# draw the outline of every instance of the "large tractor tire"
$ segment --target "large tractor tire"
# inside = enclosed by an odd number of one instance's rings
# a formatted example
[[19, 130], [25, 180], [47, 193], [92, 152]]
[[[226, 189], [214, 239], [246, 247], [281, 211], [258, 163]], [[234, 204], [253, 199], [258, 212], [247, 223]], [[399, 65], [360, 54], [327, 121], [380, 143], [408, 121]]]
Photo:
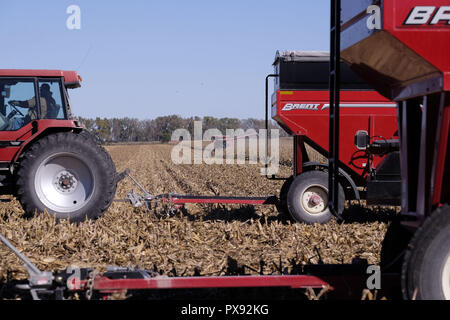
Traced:
[[[329, 222], [333, 217], [333, 216], [328, 207], [328, 174], [322, 171], [316, 170], [314, 171], [308, 171], [296, 176], [289, 188], [287, 196], [287, 204], [289, 212], [292, 218], [299, 222], [303, 222], [308, 224], [319, 223], [323, 224]], [[339, 207], [338, 212], [342, 213], [345, 206], [345, 195], [342, 187], [339, 183], [338, 195], [339, 199]]]
[[68, 219], [72, 222], [79, 222], [87, 219], [94, 219], [102, 215], [110, 205], [115, 194], [116, 186], [115, 176], [116, 172], [114, 164], [110, 156], [104, 148], [98, 144], [89, 133], [82, 131], [81, 133], [63, 132], [48, 135], [37, 141], [21, 156], [17, 172], [16, 195], [26, 213], [31, 216], [46, 211], [56, 216], [57, 219]]
[[405, 257], [402, 270], [402, 291], [405, 299], [429, 300], [450, 300], [450, 206], [446, 205], [435, 210], [430, 217], [427, 218], [422, 226], [415, 233], [408, 247]]

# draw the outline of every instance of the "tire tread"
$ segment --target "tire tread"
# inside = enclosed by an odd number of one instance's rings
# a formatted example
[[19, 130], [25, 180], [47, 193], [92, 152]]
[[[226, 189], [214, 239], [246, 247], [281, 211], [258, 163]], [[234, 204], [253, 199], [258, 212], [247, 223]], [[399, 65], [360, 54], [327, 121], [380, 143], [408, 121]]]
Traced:
[[[107, 210], [113, 199], [116, 189], [115, 177], [116, 173], [115, 166], [108, 152], [100, 145], [95, 140], [88, 132], [84, 130], [78, 133], [72, 132], [60, 132], [48, 135], [36, 141], [20, 158], [16, 176], [16, 195], [24, 210], [27, 216], [32, 216], [37, 213], [37, 207], [29, 189], [29, 178], [36, 159], [47, 148], [57, 145], [60, 146], [61, 151], [68, 151], [80, 154], [88, 153], [95, 156], [95, 163], [97, 167], [93, 170], [100, 170], [103, 181], [101, 186], [102, 190], [95, 207], [93, 207], [86, 214], [89, 219], [94, 219], [99, 217]], [[81, 218], [77, 218], [71, 222], [78, 222]]]

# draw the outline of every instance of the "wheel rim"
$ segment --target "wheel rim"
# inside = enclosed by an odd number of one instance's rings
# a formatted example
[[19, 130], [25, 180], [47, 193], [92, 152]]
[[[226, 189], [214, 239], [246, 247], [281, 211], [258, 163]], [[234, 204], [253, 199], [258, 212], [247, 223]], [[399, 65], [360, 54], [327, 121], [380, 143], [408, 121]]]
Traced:
[[312, 185], [307, 188], [301, 195], [301, 204], [304, 210], [310, 214], [315, 215], [320, 214], [326, 211], [328, 204], [328, 190], [320, 185]]
[[40, 165], [37, 170], [35, 178], [35, 190], [40, 201], [48, 208], [53, 211], [67, 213], [79, 210], [87, 204], [92, 196], [94, 188], [94, 177], [88, 165], [78, 155], [71, 153], [59, 153], [51, 156], [44, 160]]
[[447, 257], [446, 262], [445, 262], [442, 274], [442, 285], [444, 296], [446, 300], [450, 300], [450, 253]]

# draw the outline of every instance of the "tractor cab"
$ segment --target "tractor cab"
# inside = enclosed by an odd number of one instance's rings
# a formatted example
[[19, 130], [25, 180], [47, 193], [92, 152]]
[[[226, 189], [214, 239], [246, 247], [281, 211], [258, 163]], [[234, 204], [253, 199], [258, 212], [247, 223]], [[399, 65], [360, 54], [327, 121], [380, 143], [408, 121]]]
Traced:
[[18, 70], [0, 70], [0, 131], [16, 131], [21, 129], [34, 120], [46, 119], [67, 120], [71, 118], [70, 105], [66, 88], [80, 87], [81, 79], [75, 72], [60, 71]]

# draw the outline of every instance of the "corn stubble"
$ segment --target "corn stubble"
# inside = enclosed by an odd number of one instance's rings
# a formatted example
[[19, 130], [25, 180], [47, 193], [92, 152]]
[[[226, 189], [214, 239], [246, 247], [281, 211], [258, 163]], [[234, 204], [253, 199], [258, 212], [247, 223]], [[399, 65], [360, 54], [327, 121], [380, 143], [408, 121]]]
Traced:
[[[315, 263], [319, 262], [318, 251], [324, 263], [350, 263], [355, 256], [367, 259], [370, 264], [378, 263], [381, 244], [387, 226], [385, 222], [330, 223], [326, 225], [306, 225], [292, 222], [284, 217], [279, 217], [275, 206], [203, 205], [188, 205], [174, 216], [165, 218], [143, 209], [135, 209], [126, 203], [113, 203], [104, 216], [95, 221], [87, 221], [77, 225], [64, 221], [57, 223], [54, 218], [45, 213], [31, 219], [23, 219], [23, 212], [16, 199], [8, 203], [2, 203], [0, 214], [0, 231], [42, 270], [52, 270], [63, 269], [70, 265], [81, 267], [93, 267], [98, 271], [104, 271], [108, 265], [128, 266], [154, 270], [167, 275], [187, 276], [196, 274], [207, 275], [242, 274], [276, 274], [306, 263]], [[170, 159], [171, 145], [119, 145], [107, 147], [119, 171], [128, 167], [151, 194], [172, 192], [205, 195], [278, 195], [283, 181], [269, 181], [259, 174], [260, 165], [174, 165]], [[21, 262], [3, 246], [0, 246], [0, 278], [25, 279], [26, 274]], [[280, 176], [290, 176], [291, 149], [282, 145]], [[116, 198], [124, 198], [129, 190], [135, 187], [128, 178], [119, 184]]]

